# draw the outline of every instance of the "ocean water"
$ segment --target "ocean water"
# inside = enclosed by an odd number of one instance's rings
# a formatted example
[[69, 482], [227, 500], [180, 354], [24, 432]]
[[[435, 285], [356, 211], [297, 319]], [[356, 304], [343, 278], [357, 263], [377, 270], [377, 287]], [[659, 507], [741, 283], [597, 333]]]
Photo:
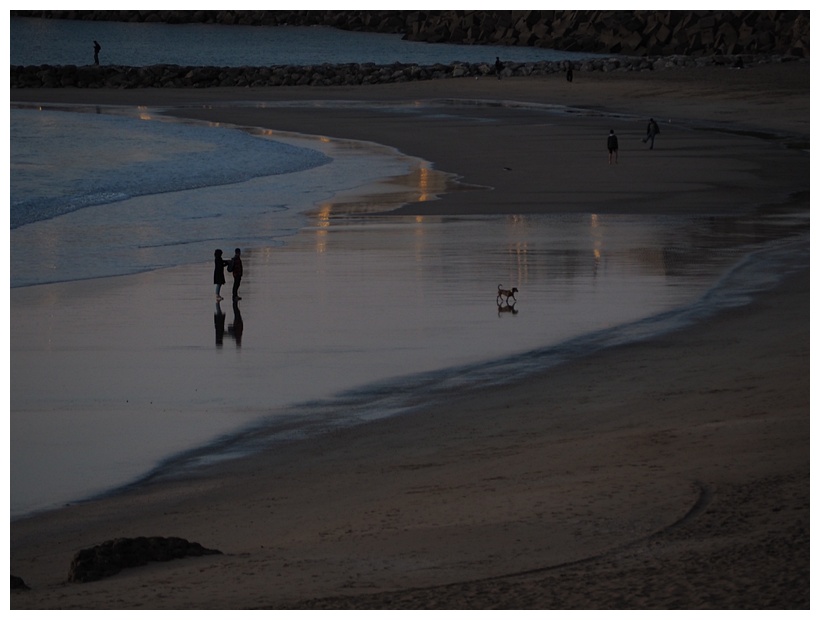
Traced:
[[93, 62], [93, 40], [101, 43], [100, 63], [105, 64], [135, 66], [166, 64], [206, 66], [241, 66], [308, 65], [355, 63], [391, 64], [396, 62], [426, 65], [455, 62], [492, 63], [497, 55], [506, 61], [527, 62], [583, 59], [599, 56], [595, 54], [557, 51], [537, 48], [494, 46], [462, 46], [404, 41], [400, 35], [352, 32], [323, 27], [266, 27], [181, 24], [102, 22], [24, 18], [10, 18], [10, 64], [15, 65], [87, 65]]
[[108, 108], [48, 108], [23, 106], [10, 111], [10, 223], [12, 232], [11, 287], [129, 274], [199, 261], [212, 254], [216, 243], [244, 247], [278, 244], [304, 226], [304, 212], [337, 193], [381, 179], [408, 173], [419, 162], [377, 147], [353, 148], [343, 142], [331, 143], [305, 137], [268, 134], [164, 119], [147, 110]]
[[29, 108], [12, 110], [10, 142], [12, 151], [10, 221], [12, 228], [101, 204], [107, 204], [143, 195], [169, 193], [198, 187], [234, 184], [262, 176], [290, 173], [317, 167], [330, 162], [329, 158], [316, 151], [269, 140], [261, 140], [246, 133], [217, 128], [207, 131], [179, 123], [163, 125], [141, 116], [131, 117], [112, 114], [86, 114]]
[[[15, 106], [10, 110], [11, 448], [11, 512], [15, 517], [157, 477], [179, 475], [195, 467], [339, 426], [395, 414], [472, 387], [511, 380], [601, 348], [648, 337], [709, 316], [722, 307], [747, 303], [752, 295], [774, 284], [808, 253], [807, 217], [782, 211], [744, 217], [556, 215], [442, 218], [379, 216], [405, 200], [427, 200], [447, 189], [447, 180], [427, 162], [403, 156], [389, 147], [166, 118], [143, 108]], [[214, 247], [229, 249], [242, 246], [247, 268], [241, 305], [215, 304], [210, 282]], [[521, 289], [515, 306], [496, 305], [494, 290], [499, 283]], [[153, 291], [169, 279], [177, 292], [172, 313]], [[103, 276], [117, 283], [98, 292], [93, 282]], [[91, 330], [108, 335], [104, 344], [82, 336]], [[89, 304], [98, 310], [93, 329], [87, 325]]]

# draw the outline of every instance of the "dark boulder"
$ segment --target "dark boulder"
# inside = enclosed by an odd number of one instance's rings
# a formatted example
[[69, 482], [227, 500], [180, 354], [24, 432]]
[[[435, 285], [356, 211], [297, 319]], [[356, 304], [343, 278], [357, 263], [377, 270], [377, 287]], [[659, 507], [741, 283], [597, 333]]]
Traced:
[[25, 583], [23, 579], [15, 575], [11, 575], [11, 589], [13, 590], [17, 589], [18, 590], [29, 590], [30, 588]]
[[115, 574], [126, 568], [141, 566], [153, 561], [168, 561], [189, 556], [220, 554], [219, 550], [207, 549], [198, 543], [175, 537], [138, 537], [136, 538], [121, 538], [110, 540], [98, 545], [77, 552], [71, 563], [68, 578], [69, 582], [84, 582], [95, 581]]

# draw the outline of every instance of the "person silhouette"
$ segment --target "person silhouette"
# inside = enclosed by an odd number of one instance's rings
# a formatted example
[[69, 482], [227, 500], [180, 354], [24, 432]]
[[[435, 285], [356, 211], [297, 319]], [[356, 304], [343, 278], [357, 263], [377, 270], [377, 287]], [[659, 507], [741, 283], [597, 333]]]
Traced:
[[610, 130], [607, 140], [607, 146], [609, 154], [609, 164], [613, 164], [613, 154], [616, 165], [618, 162], [618, 139], [614, 131], [615, 130]]
[[233, 275], [234, 280], [232, 292], [233, 300], [234, 301], [242, 300], [238, 293], [243, 273], [243, 265], [240, 256], [241, 253], [240, 248], [236, 248], [234, 257], [231, 259], [232, 265], [231, 271]]
[[94, 54], [94, 63], [95, 65], [99, 65], [99, 53], [101, 49], [101, 47], [99, 43], [95, 40], [94, 41], [94, 48], [93, 46]]
[[655, 136], [661, 132], [658, 125], [654, 118], [650, 118], [649, 122], [647, 126], [647, 132], [646, 137], [641, 140], [645, 143], [649, 143], [649, 148], [651, 151], [654, 147]]
[[229, 263], [221, 257], [223, 253], [221, 249], [216, 249], [214, 253], [214, 273], [213, 280], [215, 287], [216, 301], [220, 301], [223, 299], [220, 294], [222, 285], [226, 283], [224, 268]]
[[502, 62], [501, 62], [499, 57], [497, 55], [495, 63], [495, 69], [498, 80], [501, 80], [501, 74], [503, 70], [504, 67]]

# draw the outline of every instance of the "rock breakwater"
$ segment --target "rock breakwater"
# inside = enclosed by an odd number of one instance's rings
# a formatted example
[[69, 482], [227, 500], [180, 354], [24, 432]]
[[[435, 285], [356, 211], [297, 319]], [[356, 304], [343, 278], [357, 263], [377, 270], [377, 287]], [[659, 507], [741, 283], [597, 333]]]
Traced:
[[[137, 67], [111, 65], [56, 65], [10, 66], [10, 88], [114, 88], [119, 89], [152, 88], [269, 87], [302, 85], [317, 86], [349, 86], [439, 79], [495, 77], [495, 67], [486, 63], [461, 63], [425, 65], [395, 63], [390, 65], [352, 64], [301, 66], [223, 67], [160, 65]], [[588, 72], [672, 70], [676, 68], [714, 65], [751, 67], [755, 64], [796, 60], [790, 57], [754, 56], [723, 56], [703, 57], [674, 56], [670, 57], [627, 57], [596, 59], [572, 63], [575, 76]], [[542, 76], [566, 72], [568, 61], [545, 61], [529, 63], [505, 62], [501, 77]]]

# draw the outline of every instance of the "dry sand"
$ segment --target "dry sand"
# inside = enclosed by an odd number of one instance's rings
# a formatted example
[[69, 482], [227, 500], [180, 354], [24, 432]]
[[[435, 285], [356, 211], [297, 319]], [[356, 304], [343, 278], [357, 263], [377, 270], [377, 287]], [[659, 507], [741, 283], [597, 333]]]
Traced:
[[[11, 608], [809, 608], [809, 273], [806, 267], [749, 306], [725, 312], [702, 325], [579, 360], [519, 384], [464, 395], [444, 406], [372, 423], [213, 468], [192, 480], [152, 484], [115, 497], [70, 507], [11, 523], [11, 569], [32, 587], [11, 593]], [[443, 212], [599, 211], [734, 210], [748, 208], [750, 195], [761, 203], [778, 202], [797, 190], [808, 208], [808, 156], [779, 147], [763, 148], [758, 158], [737, 155], [738, 134], [703, 134], [675, 128], [679, 122], [721, 123], [748, 132], [790, 136], [789, 143], [809, 145], [809, 65], [773, 65], [741, 71], [711, 69], [645, 74], [577, 75], [572, 86], [556, 79], [460, 80], [349, 89], [287, 89], [227, 91], [12, 91], [12, 101], [200, 105], [185, 115], [386, 143], [493, 191], [454, 192], [423, 207]], [[634, 132], [634, 143], [623, 142], [617, 176], [608, 173], [604, 147], [596, 160], [558, 137], [564, 129], [540, 127], [551, 140], [540, 140], [532, 119], [511, 109], [504, 124], [483, 128], [478, 108], [438, 121], [332, 108], [313, 111], [201, 106], [253, 98], [273, 100], [342, 99], [364, 100], [499, 99], [595, 107], [635, 117], [583, 121], [582, 142], [603, 145], [610, 122], [622, 134]], [[225, 554], [149, 565], [85, 585], [65, 583], [73, 553], [116, 536], [179, 536], [222, 550]], [[671, 118], [651, 155], [637, 143], [647, 116], [662, 116]], [[708, 157], [710, 178], [694, 185], [704, 173], [703, 158]], [[664, 139], [687, 148], [663, 150]]]

